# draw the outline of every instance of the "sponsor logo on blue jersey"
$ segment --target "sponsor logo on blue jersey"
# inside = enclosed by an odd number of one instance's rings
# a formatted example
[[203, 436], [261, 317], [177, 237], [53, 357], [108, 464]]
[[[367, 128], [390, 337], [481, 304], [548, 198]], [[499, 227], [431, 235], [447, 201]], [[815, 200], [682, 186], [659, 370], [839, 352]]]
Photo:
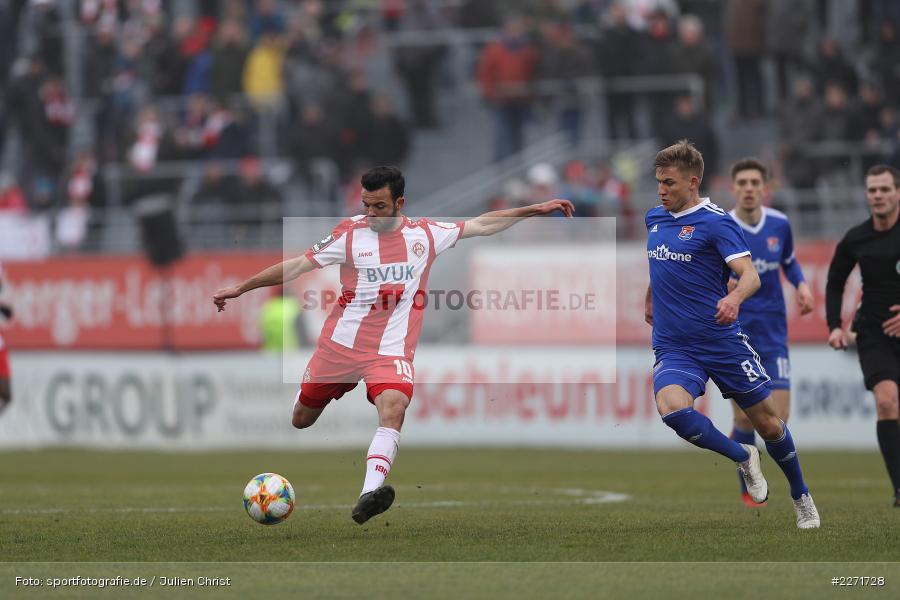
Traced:
[[755, 268], [760, 275], [764, 274], [771, 271], [778, 271], [780, 268], [780, 263], [775, 261], [767, 261], [761, 258], [757, 258], [752, 261]]
[[648, 249], [648, 258], [663, 261], [669, 260], [683, 262], [691, 262], [692, 258], [692, 255], [687, 253], [671, 252], [666, 244], [662, 244], [656, 247], [658, 248], [652, 250]]

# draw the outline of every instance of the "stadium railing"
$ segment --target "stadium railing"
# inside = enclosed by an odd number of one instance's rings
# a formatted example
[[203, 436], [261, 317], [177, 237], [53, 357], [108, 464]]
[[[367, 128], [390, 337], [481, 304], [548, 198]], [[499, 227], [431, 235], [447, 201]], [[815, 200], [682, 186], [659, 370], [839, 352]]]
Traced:
[[791, 220], [795, 238], [839, 239], [848, 228], [866, 219], [869, 213], [867, 207], [862, 183], [855, 185], [821, 185], [814, 189], [781, 188], [773, 194], [772, 203], [774, 207], [785, 212]]

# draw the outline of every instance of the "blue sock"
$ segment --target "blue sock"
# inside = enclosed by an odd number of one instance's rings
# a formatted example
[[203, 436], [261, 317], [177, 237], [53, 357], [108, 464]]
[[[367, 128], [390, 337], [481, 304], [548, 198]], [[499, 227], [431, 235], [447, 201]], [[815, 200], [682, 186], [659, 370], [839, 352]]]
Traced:
[[716, 452], [723, 455], [736, 462], [748, 460], [748, 452], [736, 442], [728, 438], [713, 425], [709, 418], [691, 408], [686, 408], [667, 414], [662, 418], [665, 424], [671, 428], [682, 438], [696, 446]]
[[733, 440], [741, 444], [755, 445], [755, 431], [753, 430], [746, 431], [735, 426], [732, 431], [730, 437]]
[[[734, 426], [729, 438], [741, 444], [755, 445], [755, 431], [751, 430], [747, 431]], [[746, 492], [746, 484], [739, 471], [738, 474], [738, 478], [740, 485], [742, 494]]]
[[808, 488], [804, 482], [795, 446], [788, 428], [784, 424], [784, 433], [779, 440], [765, 442], [768, 453], [776, 462], [784, 473], [790, 484], [790, 494], [793, 499], [798, 499], [804, 494], [808, 494]]

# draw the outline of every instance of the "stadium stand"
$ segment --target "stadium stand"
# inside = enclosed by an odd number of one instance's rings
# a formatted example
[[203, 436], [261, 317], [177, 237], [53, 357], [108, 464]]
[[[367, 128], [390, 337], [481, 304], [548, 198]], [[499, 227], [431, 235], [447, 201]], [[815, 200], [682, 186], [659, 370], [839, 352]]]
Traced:
[[[734, 2], [658, 1], [513, 3], [498, 0], [392, 1], [98, 0], [0, 0], [0, 83], [4, 91], [0, 106], [0, 210], [43, 220], [52, 253], [134, 251], [135, 202], [146, 195], [165, 194], [191, 248], [276, 247], [280, 216], [337, 216], [354, 211], [356, 174], [375, 163], [399, 164], [407, 171], [410, 197], [427, 198], [477, 177], [485, 190], [479, 199], [451, 192], [469, 210], [512, 200], [502, 190], [515, 187], [538, 162], [549, 162], [557, 174], [606, 181], [607, 173], [631, 195], [609, 202], [600, 182], [581, 201], [587, 213], [629, 218], [653, 202], [653, 191], [625, 147], [649, 140], [667, 143], [689, 132], [709, 160], [705, 186], [712, 195], [723, 190], [722, 165], [739, 155], [756, 153], [774, 164], [773, 203], [794, 218], [801, 237], [832, 236], [865, 213], [860, 191], [852, 185], [873, 162], [900, 163], [897, 106], [899, 44], [895, 11], [885, 2]], [[528, 163], [528, 149], [560, 134], [566, 139], [558, 155]], [[635, 235], [633, 225], [622, 225], [620, 234]]]

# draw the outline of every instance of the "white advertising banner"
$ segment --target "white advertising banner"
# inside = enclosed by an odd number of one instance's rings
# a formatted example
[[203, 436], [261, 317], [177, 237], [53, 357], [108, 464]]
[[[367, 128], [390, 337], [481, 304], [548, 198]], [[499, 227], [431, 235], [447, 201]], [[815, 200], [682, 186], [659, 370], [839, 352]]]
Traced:
[[37, 216], [0, 213], [0, 259], [7, 260], [37, 260], [44, 259], [51, 253], [51, 226], [49, 218], [45, 216]]
[[[251, 352], [171, 355], [152, 353], [11, 353], [14, 403], [0, 418], [0, 447], [76, 446], [176, 450], [239, 447], [310, 447], [366, 446], [377, 424], [375, 409], [366, 401], [363, 384], [329, 407], [312, 429], [294, 430], [289, 421], [297, 385], [282, 383], [282, 357]], [[403, 431], [404, 445], [478, 445], [640, 448], [687, 447], [657, 416], [650, 387], [651, 351], [638, 347], [618, 348], [615, 379], [583, 361], [584, 350], [574, 347], [545, 349], [517, 347], [519, 368], [527, 356], [532, 365], [516, 374], [516, 383], [491, 383], [513, 380], [502, 373], [508, 362], [497, 348], [422, 346], [416, 358], [417, 384]], [[864, 389], [855, 355], [809, 346], [792, 349], [793, 401], [790, 426], [799, 446], [875, 448], [874, 401]], [[710, 393], [696, 402], [722, 430], [730, 430], [731, 408], [710, 385]], [[297, 356], [293, 362], [304, 365], [308, 356]]]

